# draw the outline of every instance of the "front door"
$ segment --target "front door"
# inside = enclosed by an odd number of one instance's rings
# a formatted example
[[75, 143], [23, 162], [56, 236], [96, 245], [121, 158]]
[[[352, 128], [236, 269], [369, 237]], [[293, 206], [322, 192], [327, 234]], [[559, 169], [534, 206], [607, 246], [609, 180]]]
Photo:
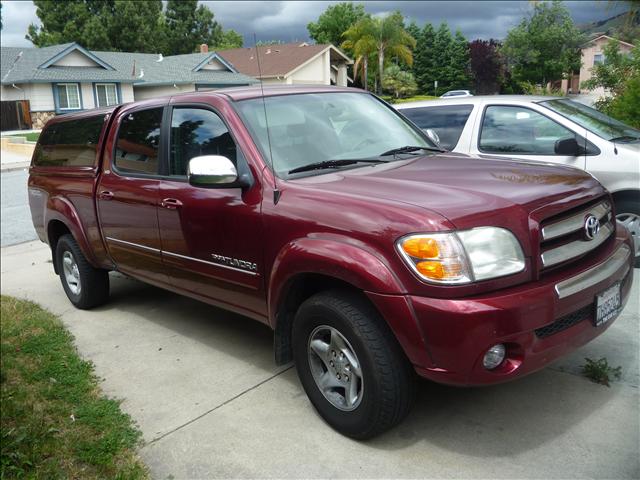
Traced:
[[110, 165], [105, 167], [96, 192], [99, 217], [104, 238], [110, 255], [120, 271], [152, 283], [167, 283], [168, 279], [162, 263], [160, 238], [158, 226], [157, 208], [160, 183], [159, 169], [161, 153], [160, 148], [161, 144], [160, 140], [163, 106], [135, 110], [125, 109], [114, 120], [113, 129], [118, 132], [110, 138], [105, 151], [110, 155]]
[[175, 105], [170, 116], [169, 162], [167, 171], [160, 185], [158, 215], [163, 259], [172, 282], [176, 287], [208, 301], [260, 318], [266, 317], [262, 259], [263, 249], [261, 240], [263, 231], [260, 213], [260, 195], [255, 192], [256, 186], [248, 189], [234, 188], [205, 188], [191, 186], [187, 180], [187, 165], [191, 158], [206, 155], [221, 155], [227, 157], [241, 170], [246, 161], [227, 126], [214, 110], [199, 106], [183, 106]]

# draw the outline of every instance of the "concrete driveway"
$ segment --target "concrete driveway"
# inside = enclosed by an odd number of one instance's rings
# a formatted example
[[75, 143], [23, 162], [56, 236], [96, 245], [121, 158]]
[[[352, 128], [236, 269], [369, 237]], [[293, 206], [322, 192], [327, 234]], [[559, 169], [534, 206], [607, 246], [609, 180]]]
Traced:
[[[46, 245], [34, 242], [3, 248], [1, 293], [31, 299], [58, 314], [74, 334], [81, 354], [94, 362], [107, 394], [123, 399], [123, 407], [140, 424], [146, 444], [140, 452], [156, 478], [257, 477], [313, 477], [388, 478], [393, 477], [500, 478], [638, 478], [640, 442], [639, 337], [638, 312], [639, 283], [636, 278], [633, 297], [623, 314], [604, 335], [551, 367], [513, 383], [479, 389], [458, 389], [420, 382], [418, 399], [412, 413], [399, 428], [364, 444], [340, 436], [323, 423], [309, 403], [291, 367], [274, 367], [270, 329], [251, 320], [112, 274], [112, 302], [94, 311], [78, 311], [68, 302], [52, 269]], [[609, 388], [592, 383], [578, 374], [585, 357], [598, 358], [605, 355], [612, 366], [622, 365], [624, 377]]]

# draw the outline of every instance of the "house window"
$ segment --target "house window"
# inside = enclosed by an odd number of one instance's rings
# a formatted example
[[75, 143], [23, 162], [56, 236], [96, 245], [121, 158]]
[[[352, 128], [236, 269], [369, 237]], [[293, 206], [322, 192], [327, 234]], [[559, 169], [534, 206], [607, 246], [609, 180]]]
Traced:
[[97, 107], [104, 107], [114, 105], [119, 103], [118, 98], [116, 84], [111, 83], [107, 84], [95, 84], [96, 91]]
[[602, 53], [598, 54], [595, 54], [594, 57], [594, 65], [601, 64], [603, 64], [605, 59], [604, 54], [600, 54]]
[[68, 110], [81, 109], [80, 96], [79, 88], [78, 84], [73, 83], [71, 84], [57, 84], [58, 105], [60, 110]]

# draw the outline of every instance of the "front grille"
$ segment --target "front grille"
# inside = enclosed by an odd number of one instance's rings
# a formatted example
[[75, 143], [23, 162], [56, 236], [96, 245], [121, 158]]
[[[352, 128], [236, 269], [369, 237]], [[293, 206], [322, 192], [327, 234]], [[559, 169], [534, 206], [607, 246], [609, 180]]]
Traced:
[[535, 330], [535, 333], [538, 338], [545, 338], [567, 329], [581, 322], [592, 318], [594, 310], [593, 303], [570, 314], [563, 316], [552, 323]]
[[[540, 260], [543, 269], [551, 268], [578, 258], [596, 249], [607, 241], [615, 231], [615, 223], [609, 201], [604, 200], [587, 207], [582, 207], [578, 209], [547, 220], [543, 223], [541, 231]], [[588, 239], [585, 234], [585, 222], [588, 216], [595, 216], [599, 221], [600, 227], [599, 232], [592, 239]]]

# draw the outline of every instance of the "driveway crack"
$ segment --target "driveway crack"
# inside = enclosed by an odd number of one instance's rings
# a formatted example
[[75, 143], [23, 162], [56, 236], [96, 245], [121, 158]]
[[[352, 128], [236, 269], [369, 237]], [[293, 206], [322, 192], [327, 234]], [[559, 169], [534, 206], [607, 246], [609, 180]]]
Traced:
[[259, 387], [280, 375], [291, 369], [294, 365], [290, 365], [283, 369], [232, 397], [207, 411], [181, 425], [180, 425], [145, 443], [144, 447], [149, 446], [193, 423], [213, 412], [221, 408], [249, 392]]

